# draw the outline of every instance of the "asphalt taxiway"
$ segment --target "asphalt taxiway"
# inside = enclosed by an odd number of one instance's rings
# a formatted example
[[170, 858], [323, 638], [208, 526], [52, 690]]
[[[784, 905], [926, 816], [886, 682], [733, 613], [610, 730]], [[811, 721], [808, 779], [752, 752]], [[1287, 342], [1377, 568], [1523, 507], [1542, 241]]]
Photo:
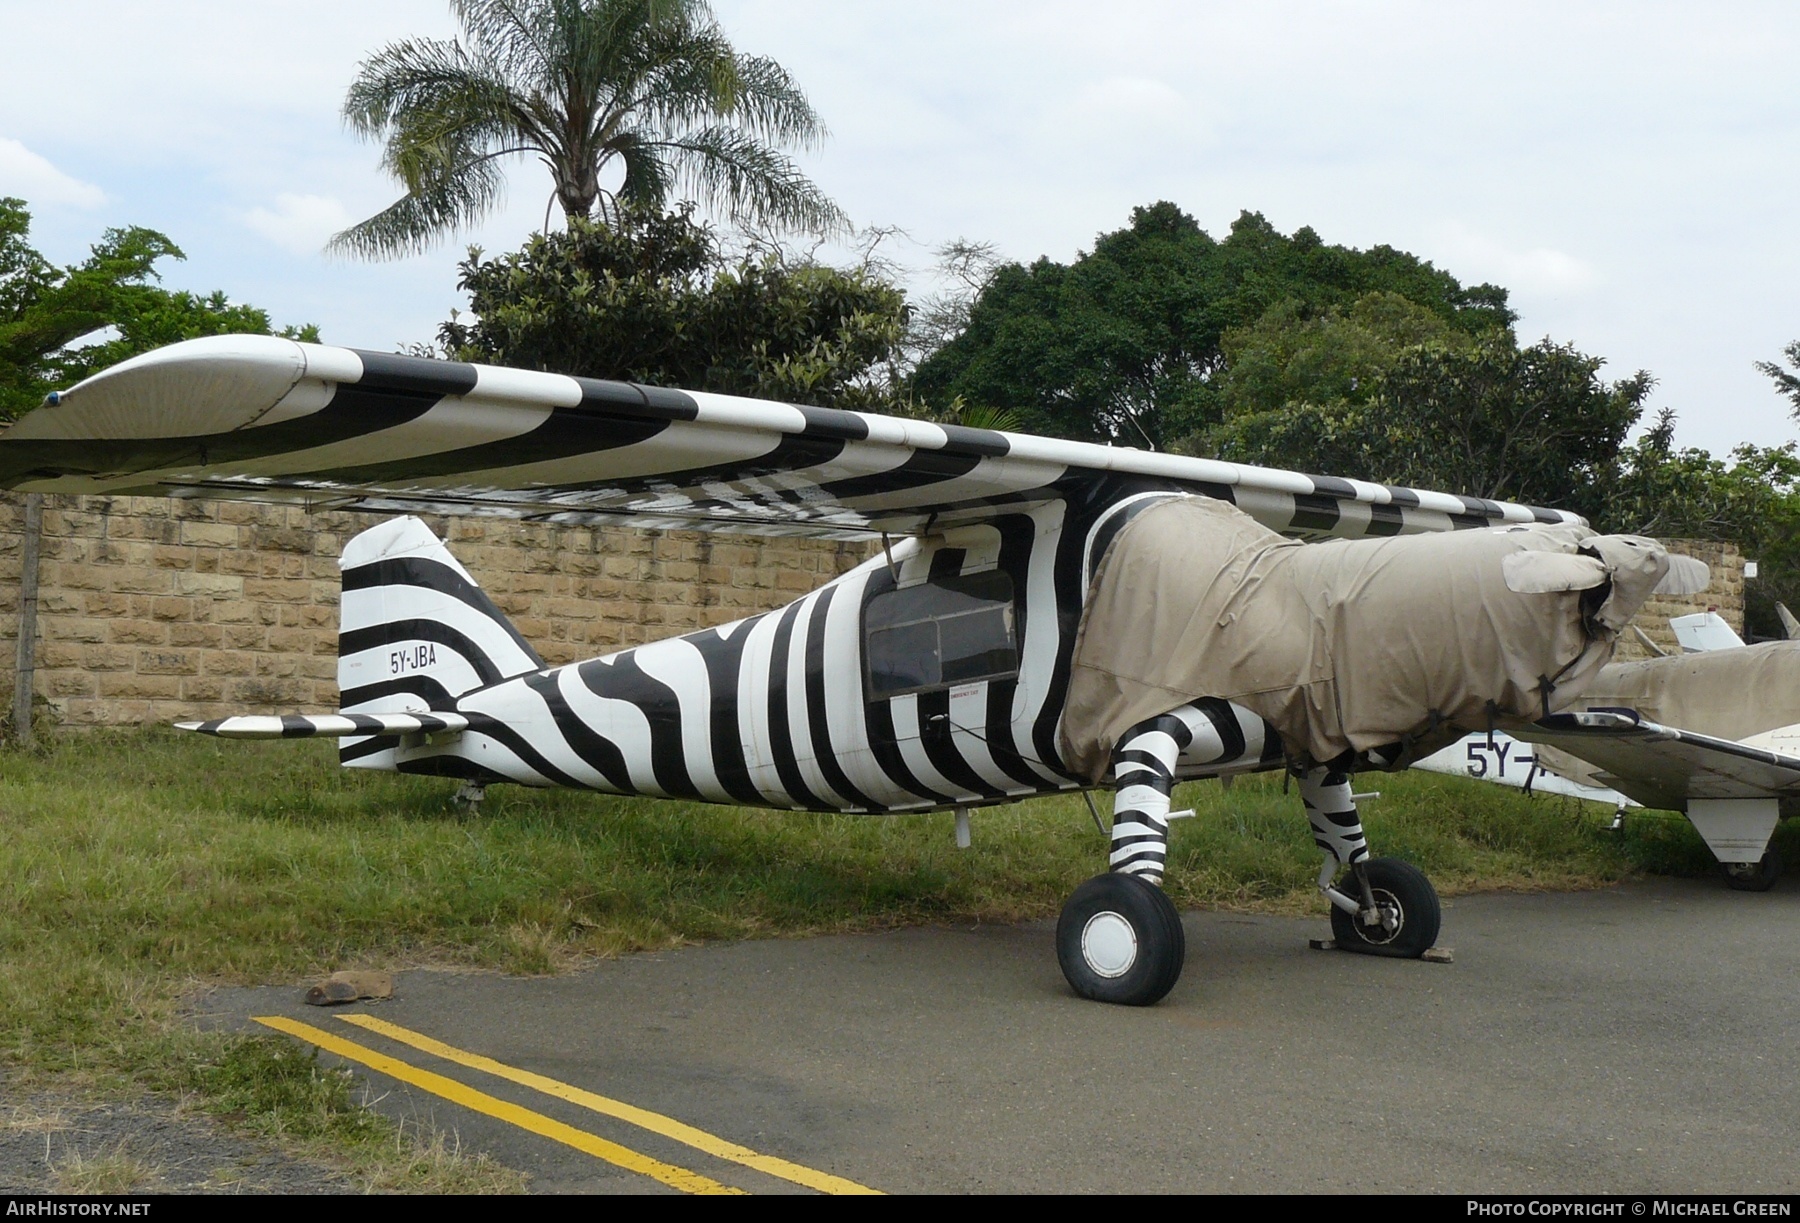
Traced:
[[393, 1000], [329, 1009], [304, 1006], [299, 987], [215, 991], [198, 1020], [210, 1026], [285, 1031], [358, 1068], [384, 1112], [430, 1122], [530, 1175], [538, 1191], [961, 1192], [1308, 1191], [1785, 1193], [1800, 1190], [1792, 1075], [1800, 1036], [1800, 878], [1763, 895], [1735, 893], [1712, 881], [1657, 881], [1580, 894], [1489, 894], [1447, 901], [1441, 944], [1455, 948], [1454, 964], [1399, 962], [1308, 949], [1326, 919], [1187, 913], [1188, 969], [1170, 997], [1151, 1009], [1113, 1008], [1076, 999], [1056, 968], [1050, 923], [711, 945], [606, 962], [574, 975], [530, 979], [420, 971], [399, 974]]

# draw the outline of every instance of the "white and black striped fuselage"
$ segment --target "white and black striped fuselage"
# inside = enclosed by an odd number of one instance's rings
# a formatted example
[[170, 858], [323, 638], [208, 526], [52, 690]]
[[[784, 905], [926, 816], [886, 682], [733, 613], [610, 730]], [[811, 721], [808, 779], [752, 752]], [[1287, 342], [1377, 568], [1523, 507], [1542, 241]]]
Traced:
[[[345, 624], [360, 616], [389, 627], [370, 649], [374, 683], [346, 682], [342, 707], [347, 714], [435, 708], [467, 716], [470, 727], [456, 736], [347, 739], [342, 752], [346, 765], [797, 810], [879, 812], [975, 805], [1080, 787], [1056, 746], [1069, 661], [1092, 568], [1116, 530], [1138, 510], [1171, 493], [1149, 489], [1119, 497], [1087, 514], [1059, 499], [935, 536], [907, 540], [786, 607], [740, 621], [561, 667], [536, 668], [505, 678], [507, 642], [479, 642], [480, 606], [397, 619], [391, 611], [361, 612], [361, 590], [406, 591], [391, 568], [376, 583], [346, 564]], [[871, 669], [871, 633], [904, 651], [906, 626], [886, 640], [872, 624], [883, 596], [936, 586], [1004, 592], [1012, 657], [976, 664], [1001, 673], [960, 682], [928, 675], [888, 693]], [[1215, 747], [1182, 775], [1213, 775], [1280, 764], [1280, 745], [1257, 717], [1217, 702], [1224, 752]], [[346, 632], [346, 661], [363, 654], [351, 626]]]

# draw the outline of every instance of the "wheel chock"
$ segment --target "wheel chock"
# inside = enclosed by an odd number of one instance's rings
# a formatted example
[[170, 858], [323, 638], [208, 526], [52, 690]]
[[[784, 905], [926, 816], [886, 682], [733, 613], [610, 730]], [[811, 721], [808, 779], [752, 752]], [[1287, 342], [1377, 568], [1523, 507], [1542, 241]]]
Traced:
[[[1431, 947], [1417, 957], [1424, 962], [1433, 963], [1449, 964], [1454, 962], [1453, 949], [1445, 947]], [[1309, 949], [1321, 951], [1334, 951], [1340, 949], [1336, 940], [1332, 939], [1313, 938], [1308, 940]]]

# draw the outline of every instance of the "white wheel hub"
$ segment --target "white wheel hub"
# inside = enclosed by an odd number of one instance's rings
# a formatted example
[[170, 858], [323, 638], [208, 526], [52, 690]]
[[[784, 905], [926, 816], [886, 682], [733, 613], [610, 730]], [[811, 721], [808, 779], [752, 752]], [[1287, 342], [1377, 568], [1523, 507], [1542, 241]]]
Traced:
[[1122, 976], [1132, 968], [1138, 954], [1138, 939], [1132, 925], [1117, 912], [1105, 911], [1090, 918], [1082, 931], [1081, 950], [1087, 966], [1100, 977], [1110, 979]]

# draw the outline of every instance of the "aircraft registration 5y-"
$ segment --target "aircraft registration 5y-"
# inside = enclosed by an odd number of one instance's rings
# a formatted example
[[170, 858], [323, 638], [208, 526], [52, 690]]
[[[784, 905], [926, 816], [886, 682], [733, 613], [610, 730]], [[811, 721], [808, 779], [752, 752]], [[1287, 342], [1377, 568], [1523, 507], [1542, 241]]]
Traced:
[[[1670, 566], [1654, 540], [1596, 534], [1564, 511], [913, 420], [251, 337], [221, 337], [176, 345], [126, 362], [56, 396], [0, 435], [0, 486], [50, 492], [234, 497], [396, 513], [343, 548], [338, 714], [234, 717], [186, 726], [223, 737], [338, 736], [345, 766], [819, 812], [957, 811], [1034, 795], [1109, 785], [1114, 793], [1109, 870], [1077, 888], [1058, 922], [1057, 954], [1072, 988], [1091, 999], [1147, 1005], [1174, 986], [1185, 955], [1180, 918], [1161, 887], [1177, 780], [1290, 769], [1323, 856], [1319, 882], [1341, 947], [1417, 957], [1436, 941], [1440, 906], [1428, 880], [1406, 862], [1371, 857], [1350, 790], [1355, 770], [1404, 767], [1472, 730], [1529, 723], [1567, 708], [1610, 657], [1614, 639]], [[781, 609], [571, 665], [549, 668], [414, 511], [879, 540], [872, 559]]]

